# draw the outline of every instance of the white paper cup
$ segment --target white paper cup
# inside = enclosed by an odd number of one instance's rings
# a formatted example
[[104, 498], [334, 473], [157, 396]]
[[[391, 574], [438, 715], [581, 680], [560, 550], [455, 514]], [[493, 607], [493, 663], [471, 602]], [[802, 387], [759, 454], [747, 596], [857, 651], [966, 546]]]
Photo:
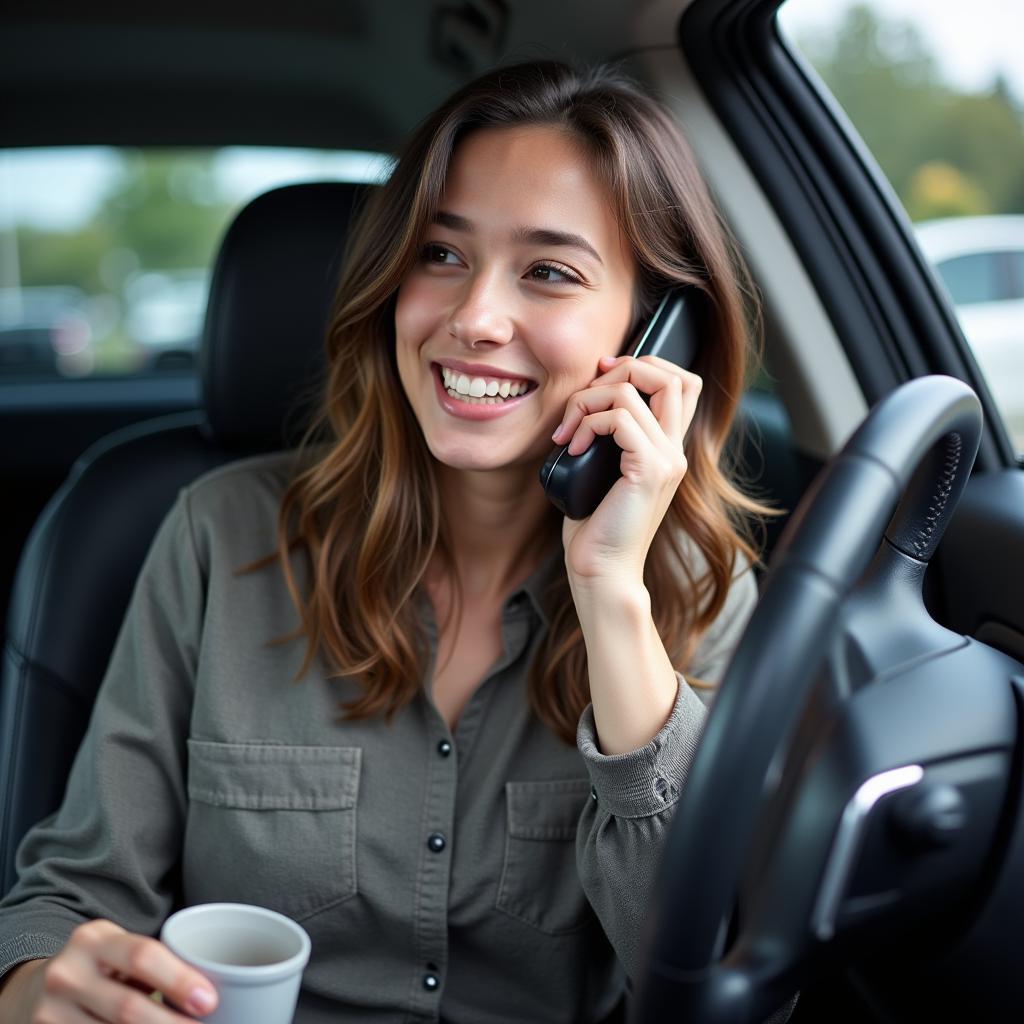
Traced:
[[162, 927], [161, 939], [175, 955], [193, 966], [209, 979], [218, 992], [219, 1002], [216, 1011], [200, 1019], [212, 1024], [292, 1024], [302, 973], [310, 957], [311, 943], [306, 931], [286, 916], [261, 907], [243, 904], [213, 903], [190, 907], [173, 914]]

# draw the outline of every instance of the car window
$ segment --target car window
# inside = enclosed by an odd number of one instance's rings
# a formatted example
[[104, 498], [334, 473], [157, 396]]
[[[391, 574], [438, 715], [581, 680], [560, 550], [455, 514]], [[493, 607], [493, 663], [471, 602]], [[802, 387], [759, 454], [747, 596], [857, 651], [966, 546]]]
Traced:
[[1019, 39], [1024, 37], [1024, 6], [991, 0], [975, 0], [967, 17], [962, 5], [946, 0], [891, 0], [866, 4], [840, 0], [787, 0], [778, 13], [781, 35], [814, 70], [848, 116], [909, 214], [925, 257], [934, 265], [1018, 451], [1024, 453], [1024, 126], [1024, 60], [1020, 59]]
[[967, 254], [938, 262], [935, 266], [953, 301], [956, 306], [997, 301], [1007, 297], [1002, 278], [1003, 254], [996, 252]]
[[0, 150], [0, 380], [29, 379], [67, 380], [84, 377], [195, 373], [197, 346], [204, 316], [210, 269], [219, 239], [236, 212], [253, 197], [280, 184], [312, 180], [379, 181], [389, 173], [392, 161], [386, 154], [236, 147], [208, 150], [145, 150], [102, 147]]
[[1024, 300], [1024, 249], [1007, 253], [1008, 297], [1017, 300]]

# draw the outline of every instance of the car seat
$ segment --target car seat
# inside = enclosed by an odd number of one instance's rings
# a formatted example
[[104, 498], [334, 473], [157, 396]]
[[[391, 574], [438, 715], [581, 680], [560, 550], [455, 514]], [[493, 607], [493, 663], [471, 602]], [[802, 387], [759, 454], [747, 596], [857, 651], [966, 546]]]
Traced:
[[308, 419], [322, 377], [325, 327], [350, 216], [365, 188], [344, 183], [317, 183], [282, 187], [258, 197], [242, 210], [226, 233], [214, 269], [200, 350], [201, 409], [143, 422], [112, 434], [86, 450], [41, 514], [22, 552], [11, 595], [0, 677], [0, 884], [4, 893], [15, 883], [15, 850], [29, 827], [59, 807], [72, 761], [82, 738], [137, 576], [156, 530], [182, 487], [212, 467], [250, 454], [287, 447], [297, 441]]

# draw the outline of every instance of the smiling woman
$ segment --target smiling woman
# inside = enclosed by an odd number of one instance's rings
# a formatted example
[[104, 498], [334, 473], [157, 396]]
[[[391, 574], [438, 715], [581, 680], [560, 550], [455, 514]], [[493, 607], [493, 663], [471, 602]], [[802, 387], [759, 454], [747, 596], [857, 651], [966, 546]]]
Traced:
[[[201, 477], [183, 491], [152, 547], [61, 810], [24, 841], [21, 878], [0, 909], [0, 972], [30, 957], [42, 965], [14, 971], [0, 997], [3, 1020], [121, 1020], [135, 988], [157, 988], [191, 1012], [206, 1012], [206, 983], [151, 938], [175, 903], [256, 902], [301, 919], [314, 944], [295, 1021], [443, 1019], [458, 1023], [619, 1020], [628, 978], [640, 969], [640, 940], [664, 839], [685, 781], [710, 695], [756, 598], [742, 518], [759, 507], [733, 487], [721, 458], [744, 379], [748, 341], [743, 273], [678, 128], [654, 101], [617, 73], [538, 63], [502, 68], [466, 86], [426, 121], [362, 214], [346, 256], [326, 339], [329, 364], [321, 417], [302, 452], [248, 458]], [[605, 435], [618, 447], [621, 474], [590, 517], [573, 522], [548, 503], [537, 473], [554, 441], [578, 453]], [[664, 294], [682, 285], [701, 291], [712, 310], [693, 368], [619, 354]], [[139, 1020], [180, 1020], [136, 1001]]]
[[[363, 494], [377, 493], [373, 534], [344, 533], [369, 573], [380, 556], [368, 554], [372, 543], [390, 551], [371, 581], [361, 575], [317, 579], [303, 610], [308, 660], [322, 642], [341, 671], [361, 674], [366, 685], [349, 714], [392, 713], [416, 696], [422, 675], [419, 615], [404, 596], [422, 579], [435, 609], [464, 647], [477, 630], [460, 617], [463, 607], [488, 608], [494, 621], [502, 597], [550, 555], [563, 523], [535, 485], [536, 473], [564, 416], [579, 449], [593, 433], [610, 433], [625, 410], [657, 440], [662, 458], [678, 460], [686, 434], [687, 487], [665, 484], [659, 519], [650, 526], [631, 519], [631, 444], [620, 427], [624, 480], [609, 497], [601, 517], [635, 539], [630, 570], [652, 594], [652, 615], [672, 666], [690, 666], [700, 638], [722, 611], [735, 571], [755, 556], [738, 527], [744, 513], [761, 510], [737, 491], [719, 464], [745, 378], [749, 336], [742, 296], [748, 283], [676, 123], [634, 86], [608, 70], [577, 78], [554, 64], [502, 68], [458, 93], [414, 135], [387, 185], [372, 199], [352, 241], [328, 340], [332, 378], [322, 419], [332, 437], [349, 439], [292, 484], [281, 507], [280, 554], [292, 543], [294, 515], [315, 559], [341, 542], [338, 525], [317, 523], [310, 511], [325, 506], [345, 509], [334, 524], [362, 518]], [[586, 649], [567, 575], [555, 574], [549, 597], [555, 621], [531, 673], [530, 699], [539, 716], [568, 743], [574, 743], [579, 716], [590, 700]], [[598, 365], [599, 358], [616, 356], [668, 287], [691, 284], [707, 295], [715, 311], [694, 368], [709, 384], [696, 406], [695, 376], [638, 362]], [[462, 377], [466, 398], [482, 398], [502, 378], [526, 382], [527, 392], [497, 406], [457, 398]], [[565, 409], [572, 395], [601, 377], [605, 407]], [[658, 730], [649, 722], [636, 730], [634, 747]], [[495, 654], [500, 641], [493, 621], [484, 631]], [[618, 708], [624, 722], [635, 721], [636, 708]], [[394, 385], [395, 369], [407, 401], [400, 401]], [[652, 420], [666, 417], [670, 438]], [[651, 394], [650, 415], [637, 390]], [[471, 664], [491, 663], [482, 651]]]

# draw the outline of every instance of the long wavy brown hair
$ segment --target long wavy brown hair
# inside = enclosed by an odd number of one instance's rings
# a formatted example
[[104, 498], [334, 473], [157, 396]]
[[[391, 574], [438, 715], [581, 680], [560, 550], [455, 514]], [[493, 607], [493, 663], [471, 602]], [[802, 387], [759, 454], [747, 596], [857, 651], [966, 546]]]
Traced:
[[[321, 411], [302, 444], [312, 459], [294, 476], [281, 499], [277, 552], [251, 568], [278, 560], [301, 620], [296, 631], [273, 642], [308, 641], [299, 679], [320, 650], [336, 675], [359, 680], [363, 694], [342, 707], [346, 718], [392, 715], [416, 697], [428, 668], [429, 646], [417, 601], [432, 557], [451, 568], [451, 543], [441, 504], [435, 463], [397, 377], [394, 320], [396, 292], [417, 259], [423, 235], [438, 209], [453, 153], [465, 136], [478, 129], [530, 125], [558, 126], [580, 140], [608, 188], [639, 270], [634, 312], [638, 323], [650, 314], [659, 296], [671, 285], [693, 285], [706, 295], [711, 314], [694, 368], [705, 384], [687, 442], [688, 470], [653, 541], [644, 572], [656, 627], [674, 666], [684, 672], [702, 635], [721, 610], [737, 567], [756, 558], [747, 523], [766, 510], [739, 490], [725, 461], [725, 445], [744, 384], [756, 316], [755, 293], [679, 127], [661, 106], [619, 71], [605, 67], [580, 71], [555, 62], [534, 62], [496, 69], [459, 90], [415, 131], [388, 181], [368, 197], [350, 238], [327, 332], [328, 373]], [[543, 595], [550, 626], [531, 669], [528, 697], [534, 714], [565, 742], [574, 745], [578, 720], [590, 699], [585, 644], [563, 567]], [[290, 558], [297, 548], [306, 554], [310, 579], [300, 588]]]

